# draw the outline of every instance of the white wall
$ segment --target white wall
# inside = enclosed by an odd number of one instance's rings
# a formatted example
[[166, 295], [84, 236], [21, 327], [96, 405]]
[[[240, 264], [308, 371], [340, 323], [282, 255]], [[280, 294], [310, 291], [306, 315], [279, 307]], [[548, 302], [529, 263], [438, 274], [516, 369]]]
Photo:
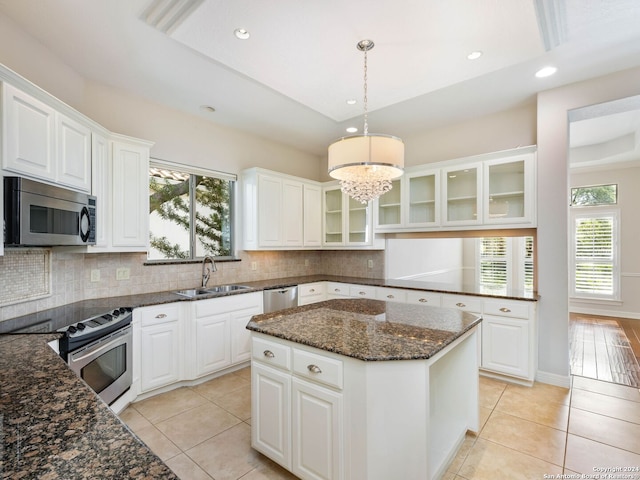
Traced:
[[640, 319], [640, 253], [640, 218], [638, 214], [638, 206], [640, 206], [640, 167], [614, 169], [601, 169], [589, 172], [570, 172], [570, 187], [604, 184], [618, 184], [618, 206], [611, 206], [620, 210], [620, 242], [621, 276], [620, 280], [621, 294], [621, 304], [603, 301], [597, 302], [582, 301], [575, 299], [570, 300], [570, 311], [580, 313], [587, 313]]

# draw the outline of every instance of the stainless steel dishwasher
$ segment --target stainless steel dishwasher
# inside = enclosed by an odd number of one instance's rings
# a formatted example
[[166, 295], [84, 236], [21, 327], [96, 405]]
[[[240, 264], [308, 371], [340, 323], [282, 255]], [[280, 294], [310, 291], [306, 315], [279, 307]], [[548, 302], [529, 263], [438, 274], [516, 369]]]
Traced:
[[298, 290], [297, 286], [290, 286], [292, 287], [269, 289], [265, 289], [263, 292], [264, 308], [264, 313], [269, 313], [284, 309], [298, 306]]

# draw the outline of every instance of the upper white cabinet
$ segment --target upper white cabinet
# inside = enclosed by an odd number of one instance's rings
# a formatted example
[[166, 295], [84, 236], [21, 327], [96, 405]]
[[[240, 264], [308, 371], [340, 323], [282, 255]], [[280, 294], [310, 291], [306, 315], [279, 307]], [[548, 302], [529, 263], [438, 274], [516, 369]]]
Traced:
[[67, 186], [77, 190], [89, 192], [91, 188], [91, 130], [88, 125], [63, 114], [44, 102], [7, 83], [2, 83], [3, 133], [3, 169], [15, 173]]
[[321, 242], [320, 231], [320, 216], [321, 208], [320, 185], [313, 182], [266, 170], [255, 168], [242, 172], [243, 222], [243, 245], [245, 250], [276, 249], [299, 249], [319, 246]]
[[515, 228], [536, 227], [535, 172], [535, 146], [410, 168], [401, 179], [394, 181], [392, 189], [376, 201], [376, 216], [375, 233], [398, 232], [479, 229], [493, 228], [497, 225]]

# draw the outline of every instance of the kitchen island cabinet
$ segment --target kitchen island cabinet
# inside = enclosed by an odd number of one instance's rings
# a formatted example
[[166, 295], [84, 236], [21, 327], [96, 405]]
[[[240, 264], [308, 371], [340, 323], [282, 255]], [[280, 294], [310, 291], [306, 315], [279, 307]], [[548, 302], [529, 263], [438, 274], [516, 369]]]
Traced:
[[276, 313], [255, 316], [247, 327], [252, 333], [252, 446], [303, 479], [339, 479], [438, 478], [445, 472], [468, 431], [477, 432], [479, 427], [478, 382], [478, 342], [476, 330], [481, 320], [479, 316], [457, 310], [364, 299], [334, 299]]

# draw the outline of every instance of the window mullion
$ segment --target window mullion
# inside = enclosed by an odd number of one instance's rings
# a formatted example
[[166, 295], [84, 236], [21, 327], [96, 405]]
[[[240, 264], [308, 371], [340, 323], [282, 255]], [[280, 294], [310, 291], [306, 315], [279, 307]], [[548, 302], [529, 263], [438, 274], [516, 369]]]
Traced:
[[189, 181], [189, 196], [190, 206], [189, 210], [190, 216], [190, 258], [196, 258], [196, 191], [196, 175], [191, 174]]

